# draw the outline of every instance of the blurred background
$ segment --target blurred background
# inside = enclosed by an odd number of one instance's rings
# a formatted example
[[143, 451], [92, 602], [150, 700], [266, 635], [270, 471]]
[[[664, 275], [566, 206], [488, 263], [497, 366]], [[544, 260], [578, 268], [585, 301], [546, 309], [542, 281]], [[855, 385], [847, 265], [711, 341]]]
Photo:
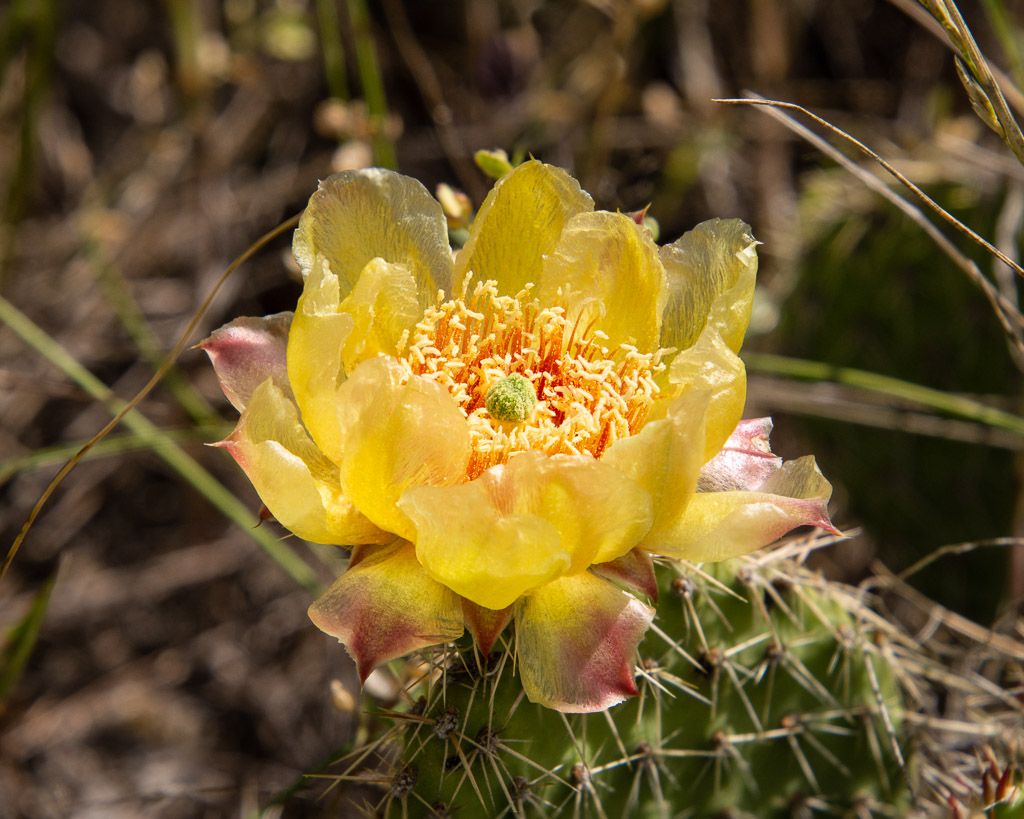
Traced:
[[[1021, 489], [1020, 362], [982, 291], [964, 271], [973, 262], [1006, 304], [1019, 304], [1013, 273], [957, 230], [933, 218], [963, 260], [959, 266], [908, 216], [762, 111], [712, 102], [750, 92], [807, 106], [880, 152], [959, 220], [1016, 260], [1024, 211], [1024, 168], [972, 110], [944, 35], [916, 0], [12, 0], [0, 5], [0, 538], [5, 550], [59, 466], [109, 419], [112, 396], [128, 399], [148, 380], [228, 263], [265, 232], [300, 210], [320, 179], [338, 170], [380, 163], [416, 177], [431, 189], [446, 182], [479, 203], [491, 183], [472, 160], [479, 148], [537, 157], [572, 170], [603, 209], [651, 207], [665, 242], [713, 215], [743, 217], [763, 243], [759, 298], [748, 343], [749, 415], [773, 414], [775, 450], [789, 458], [812, 451], [836, 488], [833, 518], [857, 536], [817, 556], [829, 576], [855, 583], [885, 566], [899, 573], [944, 546], [963, 544], [911, 577], [912, 585], [943, 606], [988, 626], [1009, 616], [1024, 594]], [[158, 389], [71, 474], [51, 500], [0, 587], [0, 817], [328, 815], [321, 782], [302, 780], [358, 731], [355, 678], [345, 652], [305, 619], [311, 587], [328, 582], [341, 565], [337, 554], [290, 540], [271, 522], [254, 529], [260, 502], [226, 454], [202, 446], [227, 434], [233, 417], [202, 354], [187, 350]], [[292, 309], [300, 288], [285, 234], [246, 263], [221, 289], [190, 343], [232, 318]], [[1024, 1], [983, 0], [958, 4], [1015, 105], [1024, 76]], [[863, 156], [846, 151], [866, 173], [903, 192]]]

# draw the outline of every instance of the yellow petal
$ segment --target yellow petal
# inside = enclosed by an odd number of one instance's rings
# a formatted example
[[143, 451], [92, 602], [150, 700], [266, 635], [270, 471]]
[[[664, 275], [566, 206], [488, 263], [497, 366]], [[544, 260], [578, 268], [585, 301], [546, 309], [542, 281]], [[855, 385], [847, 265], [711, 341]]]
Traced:
[[378, 354], [395, 355], [397, 343], [405, 330], [411, 329], [422, 316], [423, 310], [419, 302], [416, 282], [410, 270], [403, 265], [387, 263], [379, 257], [370, 261], [363, 270], [351, 293], [342, 301], [339, 311], [353, 316], [354, 326], [342, 350], [342, 360], [345, 371], [351, 372], [359, 362]]
[[500, 610], [515, 601], [519, 596], [567, 572], [580, 572], [592, 563], [616, 559], [637, 544], [650, 526], [650, 500], [633, 481], [612, 467], [586, 457], [546, 456], [533, 452], [515, 454], [506, 464], [491, 468], [474, 481], [451, 487], [425, 487], [408, 491], [398, 503], [414, 525], [418, 557], [431, 576], [483, 607]]
[[291, 311], [259, 318], [239, 317], [215, 331], [197, 346], [209, 355], [224, 394], [239, 413], [243, 410], [255, 388], [270, 376], [286, 393], [290, 393], [286, 367], [286, 343], [292, 319]]
[[367, 263], [351, 292], [341, 301], [341, 283], [323, 258], [309, 269], [288, 338], [288, 372], [303, 419], [320, 448], [335, 461], [340, 457], [340, 433], [336, 410], [338, 389], [345, 379], [345, 374], [363, 360], [381, 353], [394, 354], [402, 332], [414, 326], [422, 314], [415, 280], [407, 267], [376, 258]]
[[669, 384], [665, 394], [669, 397], [669, 408], [675, 403], [688, 401], [687, 395], [700, 392], [709, 394], [709, 403], [705, 418], [705, 445], [703, 456], [705, 462], [715, 455], [727, 440], [742, 416], [746, 394], [746, 377], [744, 364], [722, 338], [716, 328], [708, 326], [693, 346], [676, 355], [669, 368], [668, 375]]
[[635, 435], [619, 440], [603, 454], [601, 460], [629, 477], [647, 492], [652, 502], [653, 523], [647, 538], [658, 538], [677, 523], [696, 489], [698, 477], [704, 461], [705, 422], [710, 397], [707, 391], [694, 390], [683, 394], [671, 407], [666, 418], [649, 422]]
[[553, 251], [567, 221], [576, 214], [593, 209], [593, 201], [574, 179], [561, 169], [532, 160], [522, 164], [497, 182], [486, 198], [471, 226], [469, 238], [455, 260], [454, 285], [460, 286], [467, 271], [472, 270], [478, 281], [495, 280], [502, 294], [515, 295], [527, 284], [539, 282], [543, 256]]
[[661, 345], [683, 350], [695, 343], [707, 324], [715, 327], [732, 350], [738, 353], [749, 322], [754, 292], [757, 267], [756, 242], [751, 235], [749, 226], [737, 219], [714, 219], [700, 224], [673, 243], [661, 248], [660, 254], [668, 279], [668, 297], [662, 326]]
[[448, 392], [438, 384], [410, 375], [396, 360], [384, 356], [368, 360], [356, 367], [337, 393], [337, 418], [342, 432], [339, 462], [341, 484], [346, 494], [367, 517], [379, 526], [411, 540], [414, 531], [407, 518], [396, 506], [396, 501], [408, 488], [422, 485], [443, 486], [463, 481], [470, 456], [469, 430], [467, 422]]
[[603, 710], [637, 693], [634, 677], [634, 659], [637, 647], [653, 617], [655, 610], [605, 581], [586, 572], [561, 578], [545, 585], [519, 603], [515, 614], [517, 661], [525, 692], [530, 701], [568, 713], [581, 713]]
[[594, 318], [599, 318], [595, 325], [609, 337], [609, 346], [614, 347], [621, 343], [632, 343], [644, 351], [654, 350], [659, 344], [660, 323], [665, 302], [665, 272], [658, 257], [658, 249], [647, 231], [625, 214], [599, 211], [578, 214], [567, 222], [555, 251], [544, 259], [538, 296], [543, 304], [566, 304], [570, 320], [579, 317], [584, 327]]
[[246, 473], [261, 498], [277, 521], [303, 539], [319, 543], [344, 545], [391, 542], [393, 535], [382, 531], [362, 515], [343, 494], [339, 485], [337, 467], [319, 452], [299, 422], [296, 408], [271, 378], [254, 390], [234, 433], [220, 445], [229, 451]]
[[345, 376], [340, 353], [352, 333], [355, 323], [352, 315], [340, 312], [340, 287], [338, 279], [324, 259], [320, 259], [308, 271], [288, 336], [287, 353], [287, 367], [289, 380], [306, 427], [319, 448], [332, 460], [337, 461], [340, 456], [340, 434], [336, 411], [336, 393]]
[[691, 500], [684, 515], [675, 528], [656, 541], [645, 543], [645, 548], [662, 555], [699, 562], [719, 561], [749, 553], [771, 543], [792, 529], [804, 525], [813, 525], [837, 533], [828, 516], [827, 503], [832, 488], [818, 469], [812, 456], [785, 463], [758, 491], [699, 492]]
[[438, 289], [449, 290], [452, 265], [445, 218], [441, 206], [418, 181], [384, 169], [372, 168], [339, 173], [324, 180], [309, 201], [294, 236], [293, 250], [305, 277], [319, 265], [318, 259], [324, 258], [339, 281], [339, 301], [351, 291], [365, 266], [375, 258], [402, 265], [411, 271], [416, 281], [422, 308], [432, 303]]
[[460, 601], [455, 594], [427, 576], [417, 561], [411, 544], [401, 541], [391, 546], [367, 550], [309, 609], [309, 616], [317, 627], [341, 641], [356, 662], [359, 675], [363, 681], [377, 665], [417, 649], [458, 639], [464, 631]]
[[[501, 515], [491, 508], [469, 506], [486, 501], [468, 484], [444, 494], [443, 499], [425, 488], [409, 492], [401, 507], [417, 525], [417, 556], [429, 574], [471, 601], [485, 608], [500, 610], [510, 605], [524, 592], [543, 584], [567, 571], [571, 563], [571, 556], [561, 548], [559, 533], [552, 524], [536, 516], [512, 513]], [[443, 501], [457, 504], [446, 509], [430, 509], [429, 504]]]

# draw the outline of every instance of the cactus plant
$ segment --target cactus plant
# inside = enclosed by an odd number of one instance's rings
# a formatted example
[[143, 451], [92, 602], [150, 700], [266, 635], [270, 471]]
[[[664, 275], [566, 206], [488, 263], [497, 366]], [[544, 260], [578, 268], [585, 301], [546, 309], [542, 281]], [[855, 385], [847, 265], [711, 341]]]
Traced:
[[566, 172], [530, 160], [504, 175], [483, 203], [457, 256], [449, 252], [441, 206], [415, 181], [377, 169], [344, 173], [323, 182], [299, 222], [293, 245], [305, 282], [295, 314], [237, 319], [202, 343], [241, 421], [222, 444], [250, 477], [272, 516], [297, 535], [324, 544], [353, 545], [348, 568], [310, 608], [312, 622], [347, 646], [363, 681], [377, 667], [428, 649], [407, 706], [385, 714], [392, 726], [358, 751], [341, 777], [370, 778], [387, 786], [375, 808], [408, 814], [653, 816], [802, 814], [814, 810], [899, 813], [911, 804], [919, 779], [909, 755], [919, 693], [932, 659], [862, 602], [862, 594], [821, 580], [800, 565], [813, 540], [743, 559], [802, 524], [837, 535], [826, 510], [831, 488], [810, 456], [783, 464], [769, 448], [770, 419], [741, 420], [747, 382], [738, 352], [751, 314], [757, 244], [742, 221], [712, 219], [660, 249], [639, 216], [593, 210], [593, 201]]
[[641, 644], [636, 672], [639, 696], [606, 712], [568, 715], [526, 701], [514, 671], [514, 646], [508, 641], [484, 658], [465, 640], [432, 654], [422, 680], [411, 688], [408, 708], [386, 713], [391, 727], [373, 746], [378, 769], [366, 776], [387, 786], [376, 807], [386, 815], [559, 816], [799, 815], [807, 811], [899, 812], [910, 800], [900, 674], [881, 638], [890, 628], [861, 604], [854, 589], [826, 582], [793, 559], [813, 544], [807, 539], [757, 557], [705, 567], [670, 561], [660, 567], [657, 612], [652, 629]]
[[973, 671], [951, 669], [948, 644], [924, 644], [878, 612], [878, 601], [859, 589], [828, 580], [803, 565], [806, 555], [835, 539], [820, 533], [790, 540], [757, 556], [704, 567], [676, 561], [661, 562], [655, 624], [639, 647], [635, 671], [640, 696], [601, 713], [566, 715], [527, 701], [514, 672], [514, 640], [505, 640], [484, 658], [468, 640], [454, 643], [394, 669], [408, 683], [397, 708], [368, 708], [369, 741], [340, 758], [332, 767], [337, 781], [373, 783], [375, 790], [353, 792], [354, 803], [371, 816], [721, 817], [806, 816], [936, 816], [1016, 819], [1024, 810], [1020, 757], [1024, 725], [1018, 661], [997, 646], [973, 646]]

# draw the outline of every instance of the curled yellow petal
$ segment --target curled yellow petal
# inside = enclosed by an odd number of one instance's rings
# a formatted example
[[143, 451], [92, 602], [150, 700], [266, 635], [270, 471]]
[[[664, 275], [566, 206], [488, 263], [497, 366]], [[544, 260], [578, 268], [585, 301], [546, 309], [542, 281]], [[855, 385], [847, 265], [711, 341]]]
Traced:
[[384, 662], [420, 648], [457, 639], [464, 632], [460, 600], [453, 592], [428, 577], [416, 560], [412, 544], [399, 540], [394, 545], [360, 550], [359, 557], [309, 609], [309, 616], [317, 627], [341, 641], [356, 662], [360, 678], [364, 681], [374, 668]]
[[756, 243], [747, 224], [735, 219], [712, 219], [698, 225], [674, 242], [661, 248], [660, 257], [667, 274], [668, 296], [662, 327], [661, 345], [683, 350], [695, 343], [706, 326], [715, 327], [734, 353], [740, 349], [750, 318], [757, 268]]
[[563, 545], [558, 527], [535, 512], [531, 505], [516, 497], [516, 491], [524, 489], [503, 466], [491, 469], [472, 482], [450, 487], [422, 487], [406, 491], [398, 504], [414, 525], [417, 558], [431, 576], [477, 605], [494, 610], [505, 609], [525, 592], [544, 584], [568, 570], [573, 557]]
[[309, 268], [288, 339], [288, 374], [305, 422], [317, 444], [335, 461], [340, 457], [340, 434], [336, 410], [338, 388], [359, 362], [381, 353], [393, 355], [402, 334], [413, 326], [422, 314], [415, 278], [407, 267], [375, 258], [367, 263], [350, 293], [343, 300], [340, 281], [324, 258]]
[[792, 529], [804, 525], [817, 526], [836, 533], [827, 513], [827, 502], [831, 493], [831, 486], [818, 470], [813, 457], [808, 456], [785, 464], [756, 491], [741, 490], [697, 493], [691, 500], [684, 515], [675, 528], [655, 541], [648, 541], [644, 547], [658, 554], [699, 562], [719, 561], [747, 554], [771, 543]]
[[418, 299], [417, 284], [410, 270], [403, 265], [390, 263], [376, 257], [366, 265], [351, 292], [340, 304], [339, 311], [353, 316], [354, 327], [342, 349], [342, 362], [345, 370], [350, 373], [358, 363], [377, 354], [394, 355], [398, 341], [406, 330], [411, 329], [422, 316], [423, 311]]
[[472, 270], [477, 281], [494, 280], [503, 294], [516, 295], [526, 284], [539, 282], [543, 257], [554, 250], [565, 225], [572, 216], [593, 209], [593, 200], [568, 173], [558, 168], [533, 160], [522, 164], [498, 181], [485, 199], [470, 228], [469, 238], [455, 260], [454, 285], [460, 285], [468, 271]]
[[229, 451], [246, 473], [264, 503], [279, 523], [300, 537], [313, 542], [342, 545], [391, 542], [394, 536], [379, 529], [357, 510], [340, 490], [337, 467], [319, 452], [300, 423], [295, 406], [271, 378], [255, 389], [234, 432], [221, 446]]
[[597, 319], [596, 326], [607, 335], [611, 348], [623, 343], [632, 343], [645, 352], [658, 348], [661, 320], [665, 302], [665, 272], [658, 257], [658, 249], [647, 231], [625, 214], [599, 211], [578, 214], [569, 220], [553, 253], [544, 258], [538, 298], [545, 304], [565, 303], [571, 319], [579, 318], [584, 326]]
[[698, 477], [705, 460], [705, 426], [710, 394], [703, 390], [692, 390], [681, 395], [669, 409], [667, 417], [649, 422], [635, 435], [619, 440], [603, 454], [601, 460], [629, 477], [651, 497], [653, 521], [647, 537], [656, 539], [678, 522], [697, 487]]
[[718, 452], [735, 428], [742, 415], [746, 394], [746, 376], [744, 363], [726, 343], [716, 329], [708, 326], [695, 344], [675, 356], [668, 370], [668, 386], [665, 392], [669, 403], [660, 410], [670, 412], [675, 402], [688, 402], [687, 395], [700, 392], [707, 393], [709, 398], [705, 419], [705, 444], [703, 458], [706, 462]]
[[340, 434], [336, 412], [336, 392], [346, 376], [340, 355], [356, 324], [352, 315], [340, 312], [340, 283], [325, 259], [321, 258], [309, 268], [289, 333], [287, 347], [287, 367], [289, 380], [306, 427], [319, 448], [334, 462], [340, 457]]
[[293, 250], [305, 278], [325, 259], [339, 282], [339, 301], [351, 292], [365, 266], [375, 258], [402, 265], [412, 272], [416, 281], [422, 308], [432, 302], [438, 289], [449, 290], [452, 265], [445, 218], [441, 206], [417, 180], [384, 169], [372, 168], [340, 173], [322, 181], [304, 211], [293, 239]]
[[413, 529], [405, 514], [396, 507], [396, 501], [408, 488], [418, 486], [444, 486], [464, 480], [470, 454], [469, 430], [466, 420], [447, 391], [437, 384], [409, 374], [397, 360], [382, 356], [365, 361], [356, 367], [336, 394], [336, 412], [341, 433], [339, 463], [341, 484], [346, 494], [366, 516], [380, 527], [412, 540]]
[[581, 713], [603, 710], [637, 693], [633, 672], [636, 649], [653, 617], [653, 609], [604, 580], [586, 572], [561, 578], [545, 585], [518, 603], [515, 616], [518, 666], [526, 694], [530, 701], [568, 713]]
[[505, 464], [490, 468], [474, 481], [451, 487], [424, 487], [407, 491], [398, 505], [414, 524], [418, 558], [431, 575], [474, 603], [493, 609], [505, 608], [523, 594], [567, 572], [580, 572], [592, 563], [613, 560], [631, 549], [650, 527], [650, 499], [632, 480], [610, 466], [586, 457], [564, 456], [547, 457], [535, 452], [516, 454]]

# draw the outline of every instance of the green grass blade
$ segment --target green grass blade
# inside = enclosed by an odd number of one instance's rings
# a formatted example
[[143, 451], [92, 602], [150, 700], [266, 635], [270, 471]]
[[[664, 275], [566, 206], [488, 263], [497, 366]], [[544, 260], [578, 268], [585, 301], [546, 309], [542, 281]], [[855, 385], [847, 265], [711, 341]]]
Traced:
[[32, 604], [21, 620], [10, 629], [0, 650], [0, 709], [2, 709], [20, 678], [37, 641], [39, 632], [44, 619], [59, 570], [59, 565], [34, 596]]
[[[10, 18], [5, 18], [4, 41], [11, 37], [14, 41], [1, 43], [4, 53], [22, 37], [27, 39], [29, 43], [18, 133], [18, 155], [11, 178], [7, 184], [0, 216], [0, 289], [5, 286], [12, 258], [15, 231], [24, 214], [33, 185], [39, 146], [39, 120], [49, 91], [54, 59], [54, 47], [57, 25], [57, 14], [54, 0], [39, 0], [20, 9], [31, 16], [21, 20], [25, 30], [18, 29], [18, 15], [12, 10]], [[6, 64], [9, 55], [0, 53], [0, 64]]]
[[[134, 297], [121, 270], [110, 261], [100, 244], [95, 238], [86, 236], [85, 251], [97, 274], [100, 285], [117, 317], [143, 358], [156, 370], [161, 366], [166, 354], [159, 339], [153, 331]], [[200, 426], [216, 423], [217, 415], [207, 400], [190, 384], [177, 367], [171, 367], [164, 376], [163, 385], [191, 418]]]
[[339, 22], [336, 0], [316, 0], [315, 5], [325, 76], [330, 96], [336, 99], [347, 101], [349, 97], [349, 92], [344, 47]]
[[1013, 18], [1007, 10], [1003, 0], [983, 0], [982, 4], [992, 31], [997, 38], [1008, 62], [1014, 80], [1018, 85], [1024, 82], [1024, 49], [1022, 49], [1020, 25], [1015, 25]]
[[190, 100], [199, 95], [203, 83], [199, 55], [199, 45], [202, 33], [202, 24], [199, 14], [198, 4], [193, 0], [164, 0], [173, 38], [175, 66], [179, 89]]
[[[23, 455], [0, 461], [0, 486], [18, 474], [62, 464], [82, 449], [87, 442], [80, 441], [41, 448]], [[125, 453], [151, 449], [150, 444], [135, 433], [130, 432], [120, 435], [110, 436], [96, 444], [84, 455], [83, 460], [119, 455]], [[225, 423], [181, 429], [162, 429], [161, 434], [169, 440], [179, 444], [198, 444], [221, 439], [230, 433], [231, 427]]]
[[355, 53], [363, 94], [371, 120], [374, 125], [373, 147], [376, 164], [393, 169], [398, 166], [394, 146], [386, 133], [388, 109], [384, 86], [371, 29], [369, 16], [366, 0], [348, 0], [348, 11], [355, 42]]
[[[254, 514], [221, 483], [137, 410], [132, 410], [123, 417], [124, 424], [227, 517], [248, 533], [288, 575], [310, 591], [315, 591], [318, 586], [315, 574], [296, 552], [266, 529], [257, 528], [258, 522]], [[107, 387], [40, 328], [6, 299], [0, 297], [0, 320], [9, 327], [28, 345], [56, 366], [93, 398], [105, 405], [112, 414], [120, 412], [124, 405]]]
[[934, 411], [1011, 432], [1024, 437], [1024, 417], [1009, 413], [968, 397], [952, 394], [936, 389], [867, 371], [821, 362], [763, 353], [744, 353], [742, 357], [750, 371], [811, 381], [832, 382], [862, 389], [930, 409]]

